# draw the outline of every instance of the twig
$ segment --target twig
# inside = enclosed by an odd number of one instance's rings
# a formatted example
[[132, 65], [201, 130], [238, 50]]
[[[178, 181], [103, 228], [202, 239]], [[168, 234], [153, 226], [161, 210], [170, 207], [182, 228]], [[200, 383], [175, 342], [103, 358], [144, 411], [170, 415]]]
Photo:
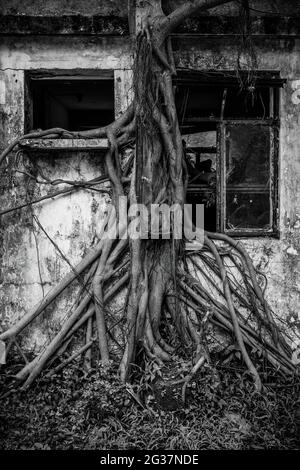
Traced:
[[192, 369], [188, 376], [184, 379], [184, 384], [182, 388], [182, 401], [185, 405], [186, 394], [186, 390], [187, 386], [197, 372], [204, 363], [206, 359], [204, 356], [200, 357], [200, 358]]

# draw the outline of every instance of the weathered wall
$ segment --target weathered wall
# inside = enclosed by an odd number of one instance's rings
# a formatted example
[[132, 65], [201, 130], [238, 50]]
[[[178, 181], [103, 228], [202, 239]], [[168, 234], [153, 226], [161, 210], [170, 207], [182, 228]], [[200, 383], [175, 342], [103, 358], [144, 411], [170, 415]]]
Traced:
[[[268, 14], [277, 15], [288, 16], [292, 14], [296, 15], [300, 13], [300, 0], [285, 0], [284, 2], [280, 0], [251, 0], [250, 3], [251, 10], [250, 13], [253, 16], [258, 14], [261, 15], [270, 15]], [[237, 2], [229, 2], [228, 4], [214, 8], [205, 13], [206, 15], [210, 15], [212, 16], [221, 14], [226, 16], [237, 15], [239, 11], [239, 6]], [[167, 13], [173, 10], [177, 6], [183, 4], [186, 0], [163, 0], [164, 9]]]
[[[87, 2], [84, 0], [23, 0], [21, 3], [20, 0], [0, 0], [0, 14], [11, 15], [39, 15], [44, 16], [55, 15], [59, 16], [72, 14], [85, 15], [102, 15], [104, 16], [113, 15], [125, 17], [127, 13], [128, 0], [90, 0]], [[276, 1], [268, 0], [251, 0], [251, 7], [254, 9], [251, 14], [269, 14], [269, 13], [285, 15], [296, 14], [300, 12], [300, 0], [294, 0]], [[222, 13], [222, 15], [236, 15], [239, 9], [235, 1], [226, 5], [212, 9], [206, 14], [213, 15]], [[186, 0], [162, 0], [162, 4], [165, 12], [168, 13], [177, 6], [181, 4]], [[137, 3], [143, 4], [146, 0], [137, 0]]]
[[[256, 44], [259, 60], [259, 69], [280, 70], [282, 77], [288, 80], [281, 94], [280, 171], [280, 239], [242, 239], [258, 267], [268, 276], [266, 295], [277, 314], [288, 323], [292, 331], [299, 324], [300, 284], [300, 143], [299, 135], [300, 115], [300, 40], [295, 37], [283, 39], [266, 36], [257, 40]], [[37, 37], [4, 37], [0, 47], [0, 65], [1, 147], [24, 132], [24, 71], [38, 69], [114, 69], [116, 114], [125, 108], [130, 86], [131, 57], [129, 40], [119, 38], [87, 37], [69, 36], [60, 37], [41, 36]], [[25, 209], [15, 214], [1, 219], [2, 252], [0, 281], [2, 285], [0, 296], [1, 316], [4, 321], [12, 321], [21, 315], [42, 298], [41, 277], [45, 294], [69, 268], [41, 233], [33, 234], [31, 210]], [[36, 206], [35, 211], [47, 231], [73, 264], [77, 263], [92, 238], [97, 239], [107, 197], [96, 193], [84, 191]], [[235, 70], [238, 40], [235, 36], [207, 37], [199, 35], [181, 37], [177, 35], [173, 40], [177, 65], [202, 69]], [[66, 159], [62, 154], [52, 161], [45, 157], [41, 162], [53, 177], [76, 178], [98, 176], [104, 170], [98, 160], [83, 154]], [[11, 190], [2, 196], [1, 207], [16, 205], [22, 198], [24, 181], [19, 179]], [[22, 2], [24, 13], [32, 14], [32, 5], [41, 4], [41, 12], [46, 7], [50, 9], [47, 14], [54, 15], [58, 2]], [[59, 315], [66, 313], [72, 302], [71, 292], [66, 292], [58, 307]], [[10, 2], [0, 2], [2, 12], [16, 15], [19, 2], [15, 0]], [[75, 3], [78, 14], [85, 14], [82, 2], [62, 2], [67, 13], [74, 13]], [[110, 8], [111, 2], [95, 2], [95, 13], [99, 13], [101, 5]], [[40, 256], [40, 274], [38, 268], [37, 244]], [[40, 343], [44, 338], [38, 334], [37, 339]], [[5, 185], [11, 185], [11, 181], [5, 179]], [[50, 190], [42, 187], [41, 192]], [[227, 13], [234, 14], [231, 8]]]
[[23, 0], [21, 3], [20, 0], [0, 0], [0, 14], [7, 15], [25, 15], [54, 16], [69, 15], [97, 15], [108, 16], [112, 15], [117, 16], [126, 17], [127, 13], [127, 0], [88, 0], [88, 2], [84, 0]]
[[[125, 108], [129, 98], [131, 57], [128, 43], [117, 39], [108, 41], [102, 38], [52, 38], [40, 37], [38, 41], [30, 36], [25, 39], [8, 37], [2, 40], [0, 48], [0, 83], [1, 147], [5, 147], [11, 140], [24, 133], [24, 98], [25, 90], [24, 73], [29, 70], [53, 69], [81, 71], [93, 69], [113, 71], [115, 88], [115, 115], [119, 115]], [[48, 291], [70, 268], [33, 220], [31, 209], [25, 208], [15, 213], [2, 217], [0, 223], [0, 284], [0, 306], [2, 324], [14, 321], [39, 302]], [[89, 190], [81, 190], [71, 195], [67, 195], [35, 205], [33, 211], [46, 231], [68, 259], [73, 266], [80, 261], [89, 246], [98, 239], [110, 194], [103, 194]], [[53, 153], [41, 155], [32, 154], [33, 166], [36, 161], [50, 179], [62, 178], [69, 180], [88, 180], [104, 174], [104, 169], [101, 154], [90, 155], [90, 152], [76, 152], [70, 153], [58, 152], [56, 157]], [[37, 347], [44, 342], [45, 337], [57, 328], [57, 322], [66, 315], [73, 302], [72, 289], [68, 289], [54, 308], [49, 309], [46, 316], [48, 328], [40, 330], [40, 321], [37, 322], [34, 338]], [[0, 205], [1, 209], [24, 203], [28, 178], [19, 175], [12, 182], [9, 177], [1, 178]], [[45, 185], [34, 186], [30, 184], [30, 190], [34, 192], [34, 198], [52, 193], [66, 185], [51, 187]], [[56, 312], [54, 316], [50, 315], [52, 311]]]

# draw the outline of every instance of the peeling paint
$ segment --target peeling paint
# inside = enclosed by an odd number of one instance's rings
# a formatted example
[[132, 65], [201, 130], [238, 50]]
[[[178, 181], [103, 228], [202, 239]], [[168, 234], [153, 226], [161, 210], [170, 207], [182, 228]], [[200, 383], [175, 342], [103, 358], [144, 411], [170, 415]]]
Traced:
[[287, 253], [294, 256], [298, 256], [298, 252], [295, 248], [291, 247], [290, 246], [287, 250]]

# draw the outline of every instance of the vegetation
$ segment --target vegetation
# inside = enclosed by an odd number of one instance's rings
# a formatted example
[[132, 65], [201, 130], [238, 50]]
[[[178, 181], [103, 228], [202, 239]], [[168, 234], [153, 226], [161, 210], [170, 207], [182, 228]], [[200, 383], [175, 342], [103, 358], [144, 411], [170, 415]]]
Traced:
[[[131, 389], [121, 384], [114, 370], [98, 367], [85, 376], [80, 367], [72, 366], [51, 379], [40, 379], [26, 392], [21, 390], [1, 401], [0, 414], [0, 440], [2, 449], [29, 449], [44, 450], [65, 449], [129, 450], [133, 449], [148, 450], [193, 450], [210, 449], [214, 450], [275, 449], [299, 449], [300, 427], [299, 380], [278, 379], [270, 373], [265, 378], [268, 383], [264, 394], [257, 394], [249, 378], [238, 362], [233, 366], [218, 365], [219, 384], [210, 370], [201, 373], [188, 387], [186, 406], [181, 401], [180, 388], [169, 390], [167, 399], [160, 395], [149, 376]], [[135, 400], [138, 395], [140, 404]]]

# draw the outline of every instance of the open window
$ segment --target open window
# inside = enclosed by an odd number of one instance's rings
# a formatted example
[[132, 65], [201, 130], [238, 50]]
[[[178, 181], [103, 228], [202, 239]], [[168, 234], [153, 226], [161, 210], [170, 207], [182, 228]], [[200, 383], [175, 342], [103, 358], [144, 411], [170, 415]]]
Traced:
[[[115, 116], [114, 101], [114, 72], [110, 70], [57, 70], [43, 71], [45, 70], [27, 71], [25, 78], [25, 133], [29, 133], [34, 130], [59, 127], [71, 131], [83, 131], [107, 125], [113, 121]], [[108, 139], [95, 138], [91, 139], [79, 138], [70, 139], [66, 138], [56, 138], [50, 135], [46, 138], [23, 139], [19, 146], [34, 161], [37, 168], [42, 169], [44, 176], [50, 180], [60, 179], [68, 181], [79, 181], [91, 179], [105, 173], [104, 159], [99, 158], [99, 153], [103, 155], [108, 148]]]
[[[112, 70], [62, 71], [29, 71], [25, 77], [25, 133], [38, 129], [47, 129], [57, 127], [72, 131], [83, 131], [104, 126], [112, 122], [115, 118], [114, 95], [114, 74]], [[48, 152], [68, 150], [69, 151], [99, 151], [107, 149], [108, 145], [107, 139], [61, 139], [57, 140], [49, 138], [50, 139], [32, 139], [22, 142], [22, 147], [31, 151]]]
[[26, 80], [27, 100], [28, 108], [26, 124], [27, 131], [34, 129], [45, 129], [55, 127], [60, 127], [72, 131], [77, 130], [81, 131], [107, 125], [114, 120], [114, 79], [112, 71], [101, 71], [96, 74], [94, 72], [82, 74], [67, 74], [66, 72], [56, 73], [42, 73], [36, 72], [28, 74]]
[[278, 235], [278, 169], [279, 105], [279, 91], [284, 82], [276, 73], [258, 73], [254, 86], [242, 91], [234, 73], [208, 73], [183, 71], [178, 73], [176, 101], [186, 153], [186, 160], [189, 177], [187, 196], [187, 202], [193, 204], [204, 204], [205, 230], [216, 231], [239, 236]]

